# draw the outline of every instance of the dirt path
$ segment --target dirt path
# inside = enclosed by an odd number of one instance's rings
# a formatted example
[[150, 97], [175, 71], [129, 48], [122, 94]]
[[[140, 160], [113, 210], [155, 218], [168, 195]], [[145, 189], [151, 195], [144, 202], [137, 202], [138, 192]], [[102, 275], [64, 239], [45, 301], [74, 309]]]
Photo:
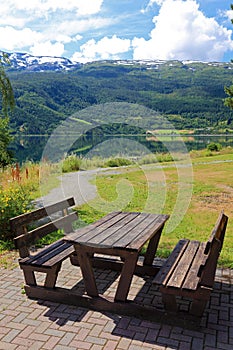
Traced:
[[40, 198], [36, 200], [36, 205], [40, 207], [52, 204], [69, 197], [74, 197], [75, 201], [77, 205], [81, 205], [95, 198], [97, 194], [95, 183], [95, 177], [102, 173], [115, 174], [120, 172], [120, 170], [115, 170], [107, 168], [103, 168], [99, 169], [95, 169], [91, 170], [74, 172], [61, 175], [59, 178], [60, 182], [60, 186], [51, 190], [47, 195]]
[[59, 177], [60, 182], [60, 186], [51, 190], [47, 195], [40, 198], [35, 201], [39, 206], [43, 206], [51, 204], [69, 197], [74, 197], [77, 205], [83, 204], [96, 197], [96, 186], [90, 182], [97, 174], [99, 169], [95, 170], [81, 171], [64, 174]]

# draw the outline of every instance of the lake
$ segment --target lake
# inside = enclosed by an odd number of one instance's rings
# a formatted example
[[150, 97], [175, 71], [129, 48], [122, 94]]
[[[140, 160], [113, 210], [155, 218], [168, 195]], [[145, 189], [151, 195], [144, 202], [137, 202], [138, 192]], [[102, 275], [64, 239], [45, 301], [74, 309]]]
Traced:
[[[100, 137], [95, 139], [85, 139], [77, 137], [77, 141], [65, 152], [73, 152], [80, 155], [91, 157], [97, 155], [106, 157], [110, 157], [120, 153], [123, 155], [131, 154], [131, 152], [141, 152], [143, 148], [148, 150], [150, 152], [167, 152], [171, 149], [175, 150], [179, 146], [181, 137], [177, 135], [167, 136], [169, 135], [160, 135], [158, 138], [150, 135], [114, 135], [114, 137], [100, 135]], [[16, 161], [21, 163], [27, 160], [37, 162], [42, 159], [44, 149], [49, 139], [49, 135], [26, 135], [22, 136], [17, 136], [11, 146], [15, 156]], [[193, 150], [198, 150], [206, 148], [209, 143], [214, 142], [219, 143], [224, 147], [229, 146], [233, 146], [233, 136], [227, 135], [182, 135], [182, 142], [186, 146], [188, 151]], [[61, 136], [57, 138], [57, 150], [62, 145], [67, 138], [67, 137]], [[137, 151], [137, 145], [140, 145]], [[102, 149], [100, 148], [104, 149], [104, 154]]]

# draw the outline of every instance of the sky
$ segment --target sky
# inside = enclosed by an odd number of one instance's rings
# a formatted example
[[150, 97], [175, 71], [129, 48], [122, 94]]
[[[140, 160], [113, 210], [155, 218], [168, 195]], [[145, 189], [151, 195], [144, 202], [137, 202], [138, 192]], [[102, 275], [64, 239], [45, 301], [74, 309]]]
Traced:
[[228, 62], [233, 58], [233, 25], [230, 21], [233, 17], [233, 11], [229, 8], [233, 0], [5, 0], [0, 3], [0, 50], [8, 52], [23, 52], [38, 56], [52, 56], [65, 57], [77, 62], [87, 63], [91, 61], [111, 59], [160, 60], [184, 60]]

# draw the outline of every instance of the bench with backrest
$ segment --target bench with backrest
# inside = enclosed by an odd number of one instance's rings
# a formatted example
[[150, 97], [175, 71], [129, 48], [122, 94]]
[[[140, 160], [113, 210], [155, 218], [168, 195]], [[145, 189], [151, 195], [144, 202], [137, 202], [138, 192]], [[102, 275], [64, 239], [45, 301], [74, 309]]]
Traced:
[[190, 310], [191, 315], [201, 316], [212, 291], [214, 283], [215, 274], [217, 266], [217, 261], [222, 247], [227, 224], [228, 218], [224, 213], [221, 213], [207, 242], [201, 242], [193, 240], [183, 239], [179, 241], [170, 255], [154, 279], [153, 283], [160, 286], [160, 290], [162, 294], [162, 299], [166, 310], [171, 311], [177, 311], [176, 295], [192, 299]]
[[18, 216], [14, 218], [10, 219], [11, 230], [13, 231], [15, 237], [14, 240], [16, 248], [19, 250], [19, 264], [24, 274], [26, 285], [37, 285], [35, 272], [42, 272], [46, 274], [44, 286], [50, 288], [54, 288], [56, 283], [57, 277], [61, 267], [62, 262], [66, 259], [71, 256], [74, 251], [73, 245], [66, 241], [60, 239], [55, 242], [44, 247], [33, 254], [30, 248], [32, 246], [39, 240], [45, 236], [60, 229], [65, 233], [73, 232], [72, 223], [77, 220], [77, 215], [74, 211], [70, 211], [71, 207], [75, 205], [74, 198], [69, 198], [54, 204], [40, 208], [30, 212]]

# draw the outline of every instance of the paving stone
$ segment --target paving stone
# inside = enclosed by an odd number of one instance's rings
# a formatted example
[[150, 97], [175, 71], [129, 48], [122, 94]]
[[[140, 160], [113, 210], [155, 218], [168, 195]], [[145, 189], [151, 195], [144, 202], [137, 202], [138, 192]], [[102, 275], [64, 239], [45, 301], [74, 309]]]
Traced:
[[[0, 269], [0, 350], [72, 350], [76, 349], [107, 350], [153, 350], [167, 350], [171, 349], [184, 350], [198, 349], [209, 350], [217, 349], [222, 350], [229, 350], [233, 348], [233, 270], [217, 269], [216, 287], [207, 306], [199, 327], [183, 327], [179, 325], [153, 322], [134, 317], [130, 317], [92, 311], [83, 308], [45, 301], [31, 300], [22, 294], [23, 276], [20, 269], [16, 268], [12, 270]], [[146, 302], [160, 303], [162, 298], [149, 295], [150, 291], [148, 287], [148, 277], [144, 280], [136, 276], [133, 281], [131, 296], [136, 295], [136, 289], [142, 290], [140, 298]], [[72, 279], [73, 267], [65, 262], [65, 268], [61, 272], [60, 282], [69, 285], [68, 281]], [[108, 271], [99, 273], [98, 279], [105, 278], [108, 284], [116, 275]], [[115, 282], [110, 287], [110, 294], [114, 295]], [[157, 289], [153, 289], [153, 293], [157, 293]], [[160, 310], [164, 309], [161, 303]]]

